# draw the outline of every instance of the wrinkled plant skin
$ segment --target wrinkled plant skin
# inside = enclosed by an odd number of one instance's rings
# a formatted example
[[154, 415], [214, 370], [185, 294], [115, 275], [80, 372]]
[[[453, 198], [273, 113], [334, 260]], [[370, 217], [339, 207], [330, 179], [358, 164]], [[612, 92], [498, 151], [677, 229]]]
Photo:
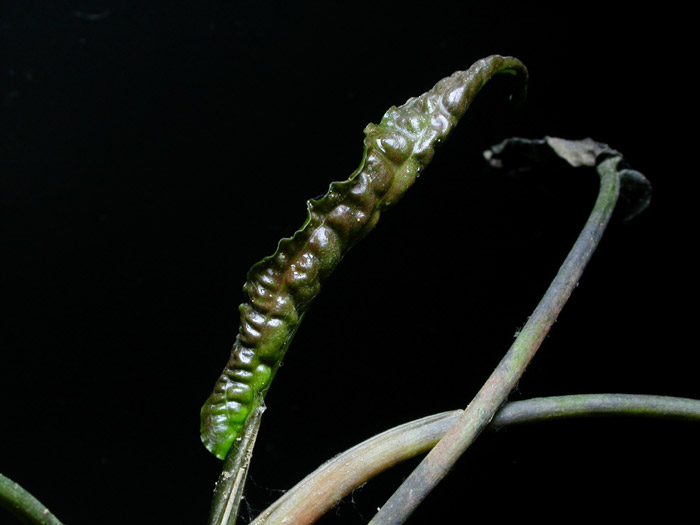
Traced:
[[308, 216], [304, 224], [292, 237], [281, 240], [275, 253], [258, 262], [249, 270], [244, 288], [249, 300], [239, 307], [241, 323], [228, 363], [201, 411], [201, 438], [206, 447], [221, 460], [225, 457], [246, 419], [261, 402], [309, 305], [320, 291], [321, 285], [351, 247], [371, 231], [377, 223], [381, 213], [399, 200], [432, 159], [436, 146], [446, 139], [483, 85], [496, 74], [507, 73], [520, 77], [523, 95], [528, 73], [523, 64], [515, 58], [494, 55], [478, 61], [465, 71], [460, 71], [440, 81], [427, 93], [408, 100], [403, 106], [390, 108], [378, 125], [370, 124], [365, 128], [364, 153], [360, 167], [345, 181], [332, 183], [327, 194], [320, 199], [307, 201]]

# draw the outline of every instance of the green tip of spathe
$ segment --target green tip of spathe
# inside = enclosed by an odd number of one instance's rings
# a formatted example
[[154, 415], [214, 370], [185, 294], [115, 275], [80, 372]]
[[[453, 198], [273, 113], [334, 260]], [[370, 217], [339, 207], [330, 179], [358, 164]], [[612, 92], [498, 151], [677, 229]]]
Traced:
[[217, 435], [217, 437], [221, 439], [212, 440], [210, 435], [201, 434], [201, 440], [204, 445], [214, 456], [223, 461], [226, 457], [233, 444], [234, 440], [236, 439], [237, 433], [233, 433], [229, 433], [225, 436]]
[[205, 448], [218, 458], [224, 460], [233, 444], [242, 427], [242, 424], [236, 423], [231, 423], [229, 419], [222, 414], [215, 414], [210, 411], [207, 403], [201, 408], [200, 431], [200, 438]]

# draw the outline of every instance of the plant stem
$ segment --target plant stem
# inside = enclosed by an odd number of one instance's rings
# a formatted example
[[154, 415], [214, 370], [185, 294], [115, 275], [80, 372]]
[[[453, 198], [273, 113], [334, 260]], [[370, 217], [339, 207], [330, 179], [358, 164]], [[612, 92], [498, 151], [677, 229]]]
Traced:
[[624, 394], [581, 394], [538, 398], [508, 403], [497, 413], [489, 427], [491, 429], [523, 423], [529, 423], [578, 417], [599, 416], [635, 416], [685, 420], [700, 422], [700, 400], [667, 396]]
[[402, 523], [407, 519], [435, 486], [445, 477], [457, 460], [490, 422], [519, 380], [577, 284], [586, 265], [600, 240], [611, 216], [619, 195], [620, 178], [616, 168], [621, 157], [613, 157], [605, 160], [597, 166], [600, 177], [600, 187], [595, 205], [581, 233], [544, 296], [511, 347], [492, 374], [467, 407], [461, 417], [402, 484], [370, 522], [371, 525], [384, 525]]
[[208, 523], [210, 525], [235, 525], [237, 519], [239, 507], [256, 438], [260, 427], [262, 415], [265, 409], [261, 398], [256, 407], [247, 420], [235, 441], [224, 462], [221, 473], [217, 482]]
[[[335, 457], [323, 465], [287, 492], [253, 521], [251, 525], [271, 525], [285, 523], [306, 524], [313, 523], [351, 492], [388, 468], [427, 451], [437, 443], [442, 437], [459, 419], [463, 411], [456, 410], [430, 416], [401, 425], [375, 436]], [[700, 400], [664, 396], [617, 394], [585, 394], [538, 398], [507, 403], [498, 412], [488, 427], [489, 430], [512, 425], [577, 417], [606, 416], [637, 416], [684, 420], [700, 422]]]
[[60, 521], [37, 499], [17, 483], [8, 478], [0, 473], [0, 506], [5, 508], [23, 523], [38, 525], [62, 525]]
[[403, 424], [375, 436], [351, 448], [322, 465], [269, 507], [254, 520], [251, 525], [284, 523], [305, 524], [314, 522], [350, 492], [384, 470], [427, 451], [436, 444], [442, 435], [453, 425], [462, 410], [456, 410], [430, 416]]

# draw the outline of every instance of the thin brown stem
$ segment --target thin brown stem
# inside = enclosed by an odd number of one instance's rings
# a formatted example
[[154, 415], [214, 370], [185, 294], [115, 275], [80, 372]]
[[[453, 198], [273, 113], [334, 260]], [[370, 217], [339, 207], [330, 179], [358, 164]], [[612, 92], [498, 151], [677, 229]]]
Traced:
[[619, 195], [620, 178], [616, 168], [621, 157], [612, 157], [597, 165], [601, 180], [597, 200], [585, 226], [549, 288], [515, 341], [495, 370], [482, 387], [457, 422], [406, 479], [370, 522], [371, 525], [385, 525], [403, 523], [432, 490], [447, 474], [455, 463], [493, 418], [519, 380], [577, 284], [587, 263], [599, 242], [611, 216]]

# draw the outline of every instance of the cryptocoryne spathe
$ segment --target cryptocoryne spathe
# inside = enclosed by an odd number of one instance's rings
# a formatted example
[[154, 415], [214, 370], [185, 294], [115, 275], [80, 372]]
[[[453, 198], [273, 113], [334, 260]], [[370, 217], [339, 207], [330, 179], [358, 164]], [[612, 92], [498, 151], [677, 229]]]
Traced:
[[220, 459], [224, 459], [247, 418], [262, 400], [309, 305], [320, 291], [321, 285], [351, 247], [374, 228], [382, 212], [398, 201], [432, 159], [436, 146], [445, 140], [483, 85], [497, 73], [510, 73], [522, 79], [523, 95], [527, 76], [527, 68], [516, 58], [494, 55], [478, 61], [465, 71], [460, 71], [440, 81], [427, 93], [408, 100], [403, 106], [390, 108], [378, 125], [370, 124], [365, 128], [364, 153], [360, 166], [346, 181], [332, 183], [325, 197], [307, 202], [308, 216], [304, 224], [292, 237], [281, 240], [275, 253], [258, 262], [249, 270], [244, 288], [249, 300], [240, 306], [241, 324], [228, 363], [201, 411], [201, 438], [206, 447]]

